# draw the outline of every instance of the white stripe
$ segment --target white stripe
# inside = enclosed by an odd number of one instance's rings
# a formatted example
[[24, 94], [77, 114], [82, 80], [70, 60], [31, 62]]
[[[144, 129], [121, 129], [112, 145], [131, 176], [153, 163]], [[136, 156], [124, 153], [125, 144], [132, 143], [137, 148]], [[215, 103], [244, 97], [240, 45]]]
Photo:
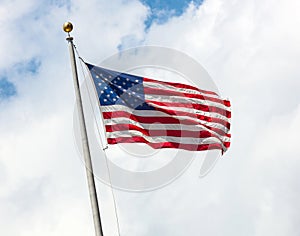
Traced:
[[[184, 121], [185, 119], [191, 120], [196, 122], [200, 125], [203, 124], [209, 127], [216, 128], [217, 128], [224, 131], [225, 132], [229, 132], [229, 129], [223, 125], [218, 123], [205, 121], [187, 116], [183, 116], [171, 115], [164, 113], [160, 111], [152, 110], [135, 110], [123, 105], [113, 105], [109, 106], [102, 106], [102, 112], [107, 112], [124, 111], [132, 114], [135, 115], [143, 117], [168, 117], [173, 118]], [[120, 117], [111, 117], [114, 119]], [[159, 124], [159, 119], [157, 121]], [[119, 118], [123, 118], [125, 117], [121, 117]]]
[[214, 98], [221, 98], [217, 95], [211, 94], [203, 92], [198, 91], [196, 90], [185, 88], [179, 88], [171, 85], [165, 84], [156, 83], [156, 82], [143, 81], [143, 84], [145, 87], [154, 88], [168, 90], [179, 92], [182, 92], [191, 94], [195, 94], [202, 95]]
[[224, 115], [218, 114], [220, 113], [212, 112], [208, 112], [196, 109], [195, 109], [191, 106], [190, 108], [189, 106], [183, 107], [179, 107], [167, 106], [163, 106], [155, 104], [150, 101], [148, 101], [146, 102], [154, 107], [157, 107], [163, 109], [170, 109], [170, 110], [186, 112], [188, 113], [201, 115], [214, 118], [218, 118], [223, 120], [227, 122], [229, 122], [229, 120], [226, 116], [225, 112], [224, 110]]
[[[227, 122], [230, 122], [230, 118], [228, 118], [218, 113], [201, 111], [193, 108], [185, 107], [179, 107], [165, 106], [161, 106], [148, 101], [147, 103], [153, 106], [154, 107], [162, 108], [167, 110], [169, 108], [170, 110], [186, 112], [188, 113], [202, 115], [213, 118], [218, 118], [223, 120]], [[163, 112], [151, 110], [139, 110], [135, 110], [123, 105], [111, 105], [109, 106], [101, 106], [103, 112], [111, 112], [120, 110], [121, 111], [126, 111], [135, 114], [139, 114], [143, 115], [143, 111], [155, 112], [160, 114], [156, 116], [171, 116]], [[150, 112], [148, 116], [155, 116], [152, 114]], [[143, 116], [147, 116], [147, 114], [146, 114]], [[139, 113], [134, 113], [137, 112]]]
[[135, 125], [143, 129], [152, 130], [180, 130], [185, 131], [183, 130], [192, 131], [207, 131], [218, 137], [224, 142], [230, 142], [230, 138], [225, 136], [223, 136], [200, 125], [196, 125], [192, 126], [190, 125], [170, 124], [162, 124], [158, 123], [150, 124], [141, 123], [127, 118], [119, 117], [121, 118], [116, 118], [108, 119], [104, 120], [105, 125], [125, 124], [130, 124]]
[[104, 120], [105, 125], [125, 124], [130, 124], [135, 125], [141, 128], [149, 130], [178, 130], [197, 131], [208, 131], [212, 133], [221, 137], [224, 137], [206, 128], [201, 125], [194, 125], [174, 124], [168, 124], [156, 123], [150, 124], [142, 123], [132, 120], [128, 118], [120, 117], [117, 118], [107, 119]]
[[146, 94], [145, 92], [145, 100], [149, 100], [161, 102], [173, 102], [187, 104], [193, 103], [198, 104], [217, 107], [222, 109], [230, 111], [230, 108], [220, 103], [207, 100], [202, 100], [202, 99], [186, 97], [176, 96], [169, 96], [150, 94]]

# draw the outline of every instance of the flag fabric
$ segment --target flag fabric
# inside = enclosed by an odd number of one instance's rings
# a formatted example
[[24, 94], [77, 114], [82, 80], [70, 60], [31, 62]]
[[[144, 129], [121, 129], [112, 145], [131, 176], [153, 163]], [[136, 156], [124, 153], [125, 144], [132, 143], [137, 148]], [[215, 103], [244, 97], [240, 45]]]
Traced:
[[194, 86], [180, 83], [170, 82], [165, 82], [111, 70], [99, 67], [86, 63], [92, 77], [99, 100], [100, 110], [102, 113], [106, 132], [105, 132], [108, 144], [129, 143], [144, 143], [155, 149], [166, 148], [174, 148], [192, 151], [198, 151], [214, 149], [220, 149], [223, 153], [230, 147], [230, 122], [231, 114], [229, 101], [221, 99], [217, 93], [200, 89]]

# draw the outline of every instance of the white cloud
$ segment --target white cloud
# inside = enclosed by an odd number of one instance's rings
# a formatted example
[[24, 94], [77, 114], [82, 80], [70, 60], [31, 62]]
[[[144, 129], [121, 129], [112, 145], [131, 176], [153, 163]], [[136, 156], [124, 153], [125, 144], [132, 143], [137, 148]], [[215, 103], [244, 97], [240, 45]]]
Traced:
[[[83, 1], [72, 2], [70, 11], [68, 5], [56, 4], [50, 1], [45, 4], [37, 1], [1, 2], [1, 47], [0, 71], [6, 75], [9, 81], [13, 82], [17, 89], [17, 95], [9, 100], [0, 101], [0, 166], [1, 172], [0, 209], [0, 222], [1, 234], [10, 235], [51, 235], [70, 234], [74, 235], [93, 234], [92, 220], [83, 165], [77, 154], [74, 143], [72, 119], [74, 103], [74, 96], [67, 44], [62, 27], [63, 21], [70, 20], [75, 24], [74, 35], [78, 41], [83, 46], [81, 52], [89, 51], [86, 56], [95, 53], [89, 60], [98, 60], [102, 57], [115, 51], [123, 36], [133, 31], [137, 33], [142, 24], [145, 7], [136, 1], [128, 3], [120, 1], [108, 2], [93, 1], [89, 6]], [[30, 73], [25, 70], [17, 71], [19, 63], [25, 66], [33, 57], [42, 62], [36, 73]], [[105, 204], [106, 212], [112, 212], [110, 204]], [[106, 224], [110, 224], [110, 218], [106, 217]], [[126, 19], [120, 21], [119, 15]], [[95, 52], [100, 52], [97, 56]], [[107, 232], [111, 230], [109, 226]]]
[[[299, 9], [299, 3], [295, 1], [278, 1], [275, 6], [271, 1], [242, 2], [232, 1], [217, 1], [207, 1], [197, 10], [192, 4], [185, 14], [162, 25], [153, 25], [146, 37], [146, 43], [157, 44], [183, 50], [199, 60], [213, 77], [223, 94], [231, 98], [233, 106], [232, 147], [209, 176], [195, 184], [193, 177], [183, 177], [179, 180], [190, 184], [185, 187], [179, 183], [167, 189], [149, 196], [147, 203], [143, 207], [143, 211], [132, 212], [128, 210], [132, 216], [128, 220], [141, 219], [137, 223], [141, 228], [146, 227], [151, 220], [156, 221], [145, 235], [149, 235], [159, 228], [158, 232], [163, 232], [162, 235], [264, 235], [268, 234], [281, 235], [298, 235], [299, 230], [295, 219], [299, 218], [294, 209], [299, 207], [296, 199], [299, 194], [297, 190], [298, 182], [297, 166], [299, 165], [299, 154], [296, 143], [300, 120], [298, 116], [299, 98], [299, 70], [297, 70], [300, 55], [298, 43], [300, 32], [296, 26], [300, 20], [295, 9]], [[133, 204], [129, 208], [145, 200], [142, 196], [140, 200], [132, 199]]]
[[[0, 69], [17, 88], [17, 96], [7, 101], [0, 102], [0, 232], [6, 235], [58, 235], [65, 234], [80, 235], [93, 233], [93, 228], [83, 166], [77, 155], [73, 140], [72, 121], [74, 97], [69, 62], [67, 44], [61, 25], [67, 19], [76, 25], [73, 34], [82, 57], [94, 63], [117, 51], [119, 45], [123, 42], [125, 48], [141, 41], [145, 43], [171, 47], [185, 52], [200, 61], [214, 78], [222, 93], [232, 99], [233, 109], [232, 147], [206, 178], [198, 180], [199, 162], [195, 163], [184, 176], [169, 186], [156, 192], [140, 194], [117, 192], [121, 228], [125, 235], [258, 235], [299, 235], [299, 229], [296, 220], [300, 215], [295, 209], [299, 208], [298, 174], [299, 156], [297, 141], [300, 123], [298, 65], [300, 50], [298, 43], [300, 39], [298, 8], [300, 2], [279, 0], [274, 4], [271, 0], [257, 1], [229, 1], [213, 0], [207, 1], [198, 9], [191, 5], [182, 16], [172, 18], [163, 25], [153, 25], [146, 34], [143, 25], [149, 9], [137, 1], [73, 1], [69, 4], [33, 1], [2, 1], [0, 5], [1, 47]], [[116, 232], [110, 192], [106, 187], [100, 185], [105, 231], [112, 235]], [[16, 63], [26, 63], [34, 58], [42, 62], [37, 73], [20, 72], [16, 70]]]

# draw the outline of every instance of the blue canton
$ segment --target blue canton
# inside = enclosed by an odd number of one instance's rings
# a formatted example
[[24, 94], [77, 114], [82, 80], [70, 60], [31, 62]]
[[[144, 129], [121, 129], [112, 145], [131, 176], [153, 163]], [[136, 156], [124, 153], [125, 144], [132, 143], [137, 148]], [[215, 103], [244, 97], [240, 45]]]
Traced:
[[88, 67], [92, 76], [98, 96], [101, 106], [116, 105], [123, 105], [133, 109], [140, 110], [153, 110], [154, 108], [148, 105], [145, 101], [145, 97], [143, 83], [143, 77], [131, 75], [125, 73], [121, 73], [88, 64], [86, 64]]

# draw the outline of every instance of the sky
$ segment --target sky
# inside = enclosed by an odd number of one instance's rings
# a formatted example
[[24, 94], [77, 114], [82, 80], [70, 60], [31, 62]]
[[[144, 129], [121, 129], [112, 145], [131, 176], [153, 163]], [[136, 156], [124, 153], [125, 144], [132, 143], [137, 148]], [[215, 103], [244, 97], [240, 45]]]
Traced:
[[[232, 145], [207, 176], [199, 178], [199, 163], [195, 160], [182, 176], [163, 188], [154, 191], [138, 193], [115, 190], [121, 235], [154, 235], [173, 236], [190, 235], [225, 236], [300, 235], [299, 218], [300, 178], [299, 174], [300, 152], [298, 147], [300, 127], [300, 73], [299, 69], [300, 53], [300, 30], [299, 1], [293, 0], [263, 0], [241, 1], [231, 0], [177, 1], [115, 0], [111, 1], [97, 0], [43, 0], [0, 0], [0, 203], [0, 234], [9, 236], [62, 235], [94, 235], [93, 226], [84, 167], [74, 140], [73, 115], [75, 99], [66, 38], [61, 25], [68, 20], [74, 24], [73, 36], [77, 47], [83, 57], [90, 62], [96, 63], [122, 50], [137, 46], [153, 45], [171, 48], [183, 52], [196, 60], [208, 71], [223, 96], [228, 97], [232, 104]], [[97, 181], [102, 218], [105, 235], [117, 235], [111, 189]]]

